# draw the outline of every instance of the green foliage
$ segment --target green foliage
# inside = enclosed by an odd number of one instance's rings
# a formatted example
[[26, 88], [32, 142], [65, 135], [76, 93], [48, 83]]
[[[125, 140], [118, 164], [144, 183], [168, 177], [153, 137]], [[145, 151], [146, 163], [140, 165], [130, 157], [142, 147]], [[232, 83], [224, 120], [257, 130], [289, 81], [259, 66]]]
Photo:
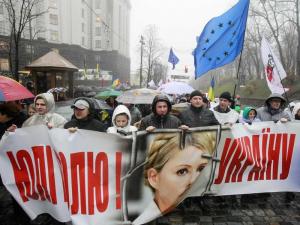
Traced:
[[[236, 94], [239, 94], [243, 99], [243, 97], [248, 98], [254, 98], [263, 99], [269, 96], [270, 92], [265, 81], [266, 80], [250, 80], [252, 81], [247, 81], [245, 86], [237, 86], [236, 90]], [[216, 91], [215, 89], [216, 96], [220, 95], [223, 91], [228, 91], [233, 94], [234, 90], [235, 82], [232, 80], [225, 80], [216, 85]]]

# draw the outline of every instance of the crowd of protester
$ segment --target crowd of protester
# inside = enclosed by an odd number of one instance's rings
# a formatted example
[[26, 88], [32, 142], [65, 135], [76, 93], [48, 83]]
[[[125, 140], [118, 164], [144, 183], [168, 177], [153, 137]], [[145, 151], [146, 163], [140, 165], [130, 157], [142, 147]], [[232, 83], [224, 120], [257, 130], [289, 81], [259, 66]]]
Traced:
[[[19, 101], [4, 103], [0, 104], [0, 139], [6, 131], [13, 131], [18, 128], [44, 124], [50, 128], [55, 127], [68, 129], [74, 132], [78, 129], [84, 129], [102, 132], [119, 133], [118, 130], [123, 130], [122, 135], [125, 130], [127, 134], [135, 130], [144, 130], [151, 131], [155, 129], [178, 128], [188, 129], [194, 127], [208, 126], [222, 124], [220, 125], [239, 123], [244, 123], [251, 124], [255, 122], [266, 121], [283, 122], [300, 120], [300, 103], [292, 103], [288, 105], [286, 100], [282, 95], [274, 93], [269, 96], [262, 107], [246, 106], [241, 105], [239, 96], [234, 97], [228, 92], [223, 92], [219, 97], [219, 101], [217, 105], [212, 108], [210, 102], [201, 91], [196, 90], [189, 94], [177, 97], [174, 102], [179, 103], [185, 103], [187, 108], [178, 114], [172, 114], [172, 103], [167, 96], [162, 94], [155, 97], [151, 105], [120, 104], [112, 96], [105, 101], [113, 108], [108, 110], [95, 109], [95, 103], [91, 98], [85, 97], [76, 98], [71, 106], [73, 113], [72, 118], [68, 121], [60, 115], [54, 112], [55, 102], [52, 93], [43, 93], [36, 96], [32, 104], [28, 104], [25, 111]], [[116, 122], [120, 118], [126, 118], [126, 122], [121, 124]]]
[[[205, 94], [200, 91], [196, 90], [189, 94], [179, 97], [174, 101], [177, 103], [187, 103], [187, 108], [177, 115], [172, 115], [172, 103], [166, 95], [157, 95], [154, 99], [152, 105], [146, 105], [120, 104], [112, 97], [107, 99], [107, 104], [111, 106], [113, 110], [96, 110], [95, 103], [92, 99], [85, 97], [80, 97], [74, 100], [73, 104], [70, 106], [73, 110], [72, 118], [68, 121], [60, 115], [54, 112], [55, 102], [53, 95], [50, 93], [43, 93], [36, 96], [33, 103], [27, 106], [25, 111], [19, 101], [9, 102], [0, 104], [0, 139], [8, 132], [13, 132], [18, 128], [44, 124], [49, 128], [64, 128], [73, 133], [80, 129], [91, 130], [101, 132], [106, 132], [119, 135], [127, 135], [134, 131], [143, 130], [150, 132], [156, 129], [168, 129], [173, 128], [188, 129], [193, 127], [197, 127], [217, 125], [232, 125], [235, 123], [251, 124], [262, 121], [271, 121], [284, 123], [290, 121], [300, 121], [300, 103], [292, 104], [288, 106], [286, 99], [280, 94], [272, 94], [265, 100], [265, 104], [259, 108], [241, 105], [239, 96], [234, 97], [228, 92], [222, 93], [219, 97], [219, 102], [216, 106], [212, 107]], [[25, 221], [29, 219], [14, 200], [14, 207], [15, 213]]]

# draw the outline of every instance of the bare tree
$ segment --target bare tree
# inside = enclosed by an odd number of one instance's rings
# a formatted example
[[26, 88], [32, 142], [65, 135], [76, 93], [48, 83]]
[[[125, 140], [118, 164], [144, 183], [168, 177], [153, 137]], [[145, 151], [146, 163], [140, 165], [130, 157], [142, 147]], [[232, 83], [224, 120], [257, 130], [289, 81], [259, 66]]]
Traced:
[[279, 13], [281, 11], [280, 6], [276, 1], [270, 1], [260, 0], [257, 4], [256, 8], [252, 7], [252, 15], [255, 17], [259, 17], [263, 18], [266, 23], [267, 23], [269, 32], [271, 33], [277, 45], [278, 52], [284, 68], [286, 64], [286, 60], [283, 56], [283, 48], [281, 42], [281, 29], [284, 25], [286, 21], [285, 21], [283, 16]]
[[[300, 5], [299, 6], [300, 2], [299, 0], [280, 0], [281, 4], [282, 2], [286, 7], [289, 6], [288, 10], [284, 11], [283, 10], [283, 14], [287, 19], [292, 26], [287, 27], [284, 32], [285, 37], [285, 41], [287, 39], [288, 43], [287, 44], [287, 50], [290, 57], [292, 57], [296, 56], [295, 69], [296, 75], [300, 77], [300, 17], [300, 13], [299, 9]], [[293, 70], [294, 69], [292, 65], [290, 65], [289, 69]], [[295, 54], [289, 51], [292, 49], [294, 49]], [[290, 62], [294, 62], [289, 60], [288, 60]]]
[[157, 85], [161, 79], [162, 80], [165, 81], [166, 79], [168, 68], [168, 66], [163, 64], [162, 62], [158, 61], [157, 61], [153, 63], [153, 80]]
[[[300, 75], [300, 32], [299, 15], [299, 0], [254, 0], [252, 5], [253, 5], [251, 12], [254, 20], [262, 19], [259, 24], [264, 33], [267, 38], [275, 41], [276, 45], [281, 61], [289, 76], [293, 76], [296, 70], [296, 74]], [[295, 39], [291, 39], [292, 36]]]
[[261, 32], [261, 28], [262, 28], [258, 20], [254, 19], [255, 20], [248, 20], [247, 32], [245, 41], [244, 46], [244, 54], [243, 58], [247, 61], [248, 65], [248, 78], [251, 79], [260, 79], [261, 67], [260, 44], [262, 37]]
[[6, 9], [9, 23], [10, 25], [10, 45], [9, 50], [10, 66], [14, 76], [15, 80], [19, 81], [19, 73], [18, 75], [19, 67], [19, 52], [20, 44], [25, 27], [27, 26], [34, 20], [45, 13], [47, 11], [41, 11], [37, 10], [37, 6], [42, 3], [42, 0], [0, 0], [0, 4], [3, 4]]
[[153, 68], [155, 63], [159, 62], [164, 50], [160, 41], [158, 37], [158, 33], [157, 29], [155, 25], [148, 25], [145, 30], [143, 37], [145, 38], [144, 53], [144, 59], [145, 63], [142, 64], [146, 65], [144, 66], [147, 76], [147, 85], [153, 77]]

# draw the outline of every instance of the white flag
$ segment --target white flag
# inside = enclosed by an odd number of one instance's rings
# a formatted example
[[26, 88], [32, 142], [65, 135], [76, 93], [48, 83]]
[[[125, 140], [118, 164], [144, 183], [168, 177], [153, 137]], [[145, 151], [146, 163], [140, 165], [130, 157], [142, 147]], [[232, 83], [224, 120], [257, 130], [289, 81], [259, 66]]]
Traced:
[[264, 71], [266, 75], [266, 78], [268, 86], [271, 92], [274, 93], [282, 94], [285, 93], [283, 92], [288, 90], [289, 89], [283, 87], [281, 81], [282, 80], [287, 76], [285, 71], [281, 63], [274, 53], [273, 52], [270, 45], [267, 40], [263, 37], [262, 40], [261, 47], [261, 51], [262, 59], [264, 67]]

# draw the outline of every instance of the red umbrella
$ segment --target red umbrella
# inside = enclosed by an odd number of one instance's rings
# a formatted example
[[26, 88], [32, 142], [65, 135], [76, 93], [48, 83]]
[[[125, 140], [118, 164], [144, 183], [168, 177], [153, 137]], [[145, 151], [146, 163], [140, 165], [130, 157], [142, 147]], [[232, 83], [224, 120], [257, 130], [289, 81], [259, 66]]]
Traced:
[[29, 98], [33, 98], [34, 96], [31, 92], [19, 83], [16, 81], [10, 78], [4, 76], [0, 76], [0, 101], [11, 101], [25, 99]]

